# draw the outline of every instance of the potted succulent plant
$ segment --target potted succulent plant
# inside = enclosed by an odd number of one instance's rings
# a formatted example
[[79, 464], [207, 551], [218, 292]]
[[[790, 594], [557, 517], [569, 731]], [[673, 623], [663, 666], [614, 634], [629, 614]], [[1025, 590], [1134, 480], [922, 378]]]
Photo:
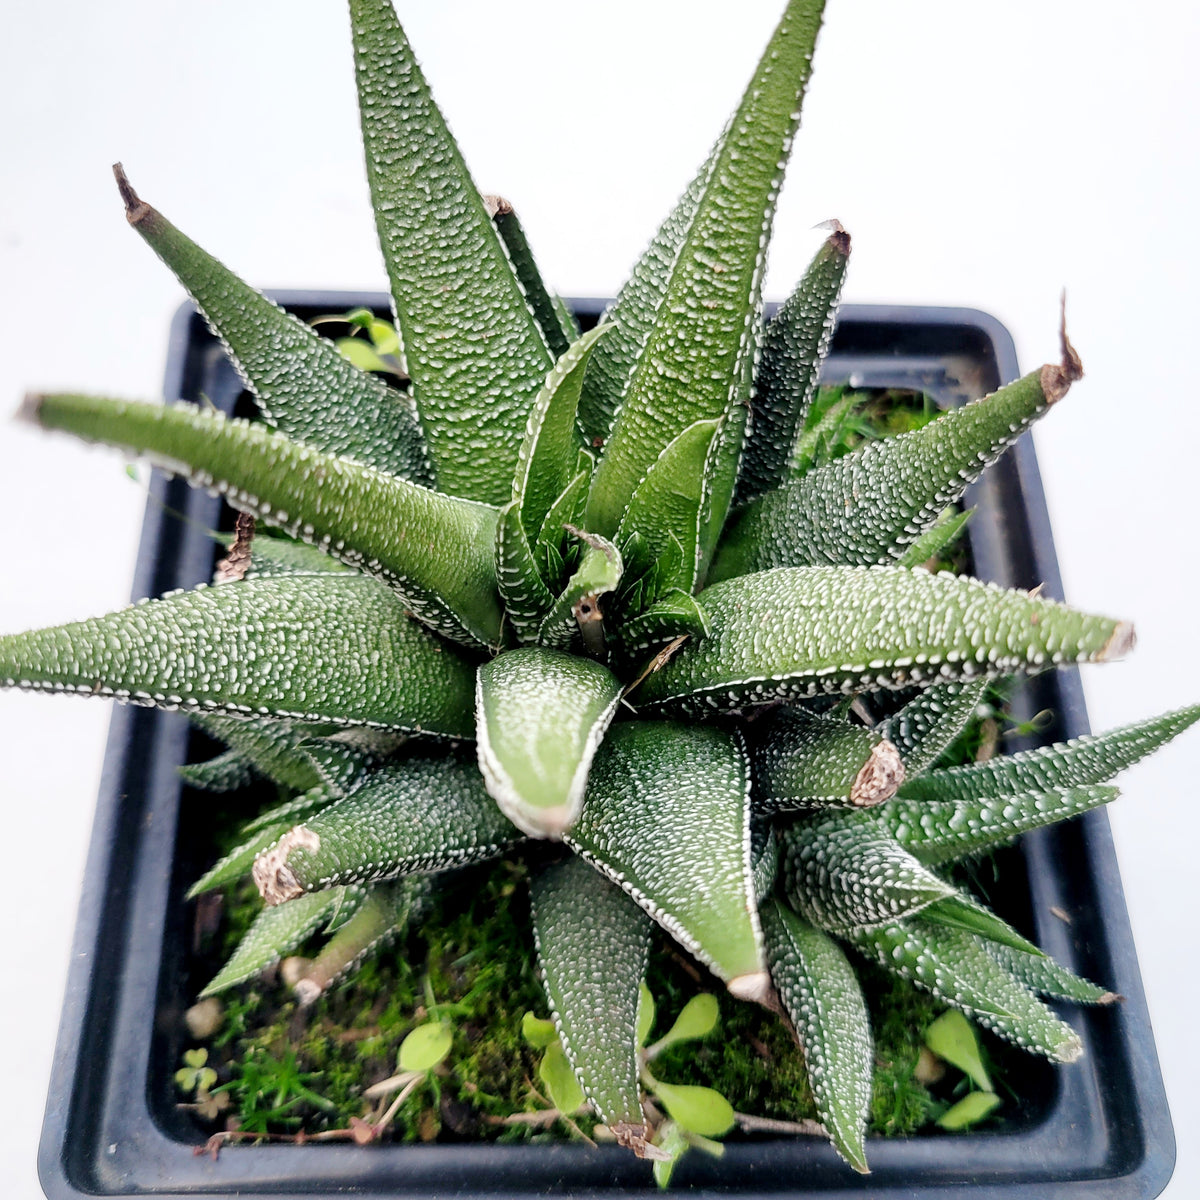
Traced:
[[[205, 883], [250, 869], [267, 905], [214, 989], [245, 979], [328, 921], [331, 942], [294, 984], [305, 1002], [405, 920], [430, 875], [508, 853], [529, 856], [532, 935], [560, 1050], [594, 1113], [633, 1155], [667, 1161], [696, 1136], [679, 1097], [656, 1091], [672, 1121], [646, 1114], [638, 991], [655, 922], [740, 999], [777, 1008], [802, 1043], [816, 1109], [837, 1154], [863, 1172], [871, 1035], [848, 947], [921, 986], [1023, 1048], [1069, 1063], [1082, 1043], [1038, 995], [1102, 1004], [1113, 996], [1051, 961], [1008, 923], [933, 868], [1108, 802], [1110, 777], [1196, 720], [1199, 708], [982, 766], [933, 770], [994, 678], [1121, 656], [1133, 643], [1129, 624], [920, 566], [962, 528], [946, 508], [1080, 377], [1081, 366], [1063, 330], [1060, 359], [921, 429], [816, 467], [812, 400], [834, 324], [850, 239], [835, 227], [791, 298], [760, 330], [762, 266], [780, 174], [795, 129], [820, 17], [820, 3], [792, 0], [732, 121], [602, 322], [584, 335], [540, 279], [510, 206], [475, 190], [387, 0], [351, 0], [352, 23], [369, 177], [410, 388], [391, 390], [224, 269], [118, 178], [129, 221], [174, 271], [218, 334], [262, 411], [257, 425], [189, 404], [164, 408], [80, 395], [30, 396], [26, 414], [38, 424], [130, 450], [222, 496], [244, 515], [216, 583], [72, 626], [0, 638], [0, 681], [189, 711], [230, 750], [196, 780], [257, 771], [299, 793], [265, 816]], [[411, 1152], [401, 1173], [413, 1187], [445, 1175], [445, 1161]], [[856, 697], [904, 691], [904, 702], [866, 715]], [[92, 1159], [82, 1175], [114, 1192], [122, 1175]], [[270, 1154], [245, 1177], [261, 1191], [281, 1160]], [[604, 1161], [608, 1178], [629, 1180], [632, 1166]], [[571, 1175], [554, 1159], [541, 1178]], [[289, 536], [255, 534], [255, 519]]]

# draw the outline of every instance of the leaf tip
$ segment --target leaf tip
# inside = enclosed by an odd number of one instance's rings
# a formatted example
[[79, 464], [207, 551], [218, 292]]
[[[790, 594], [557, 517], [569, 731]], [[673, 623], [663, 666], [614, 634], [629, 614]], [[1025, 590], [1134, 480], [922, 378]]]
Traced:
[[1109, 638], [1097, 655], [1095, 661], [1102, 662], [1118, 661], [1128, 655], [1134, 648], [1136, 644], [1136, 635], [1133, 623], [1126, 621], [1120, 621], [1116, 626]]
[[128, 222], [135, 226], [153, 212], [152, 207], [142, 201], [130, 183], [124, 171], [122, 164], [118, 162], [113, 164], [112, 170], [124, 205]]
[[271, 847], [257, 855], [252, 870], [252, 877], [266, 905], [271, 907], [300, 896], [304, 890], [287, 861], [292, 850], [299, 848], [317, 852], [320, 847], [320, 837], [300, 824], [286, 833]]
[[736, 976], [728, 981], [727, 988], [733, 996], [741, 1000], [752, 1001], [771, 1007], [774, 1000], [774, 991], [769, 973], [765, 969]]
[[831, 230], [826, 242], [832, 249], [844, 257], [849, 257], [851, 248], [851, 237], [840, 221], [835, 218], [831, 218], [817, 227]]
[[1060, 326], [1059, 330], [1061, 353], [1061, 362], [1057, 364], [1046, 364], [1041, 370], [1040, 383], [1048, 405], [1053, 405], [1065, 396], [1073, 383], [1082, 378], [1084, 373], [1080, 357], [1068, 338], [1065, 314], [1066, 294], [1064, 288], [1060, 303]]
[[866, 762], [856, 777], [850, 791], [850, 803], [856, 807], [872, 807], [884, 802], [893, 796], [904, 781], [905, 769], [897, 748], [888, 739], [883, 739], [872, 750]]
[[29, 392], [24, 395], [19, 406], [14, 415], [15, 421], [41, 426], [40, 410], [45, 398], [45, 394]]

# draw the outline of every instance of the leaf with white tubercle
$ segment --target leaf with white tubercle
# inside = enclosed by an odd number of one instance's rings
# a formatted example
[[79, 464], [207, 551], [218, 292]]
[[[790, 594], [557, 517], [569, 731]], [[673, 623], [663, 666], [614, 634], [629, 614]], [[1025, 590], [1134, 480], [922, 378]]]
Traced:
[[991, 677], [1063, 663], [1108, 661], [1121, 657], [1134, 643], [1130, 624], [1079, 612], [1060, 604], [966, 578], [893, 567], [842, 567], [777, 568], [706, 587], [697, 597], [711, 620], [711, 633], [702, 641], [690, 640], [665, 666], [649, 675], [634, 695], [635, 703], [695, 714], [818, 695], [901, 687], [928, 680]]
[[350, 575], [239, 581], [146, 601], [108, 615], [50, 629], [0, 637], [0, 685], [108, 696], [134, 704], [245, 716], [274, 715], [306, 722], [373, 725], [458, 738], [473, 737], [474, 665], [409, 617], [402, 601], [376, 580]]
[[243, 834], [249, 834], [258, 830], [283, 823], [285, 829], [290, 827], [299, 819], [339, 799], [340, 795], [324, 785], [320, 785], [276, 805], [247, 822], [243, 829]]
[[373, 208], [415, 399], [441, 492], [499, 505], [509, 500], [521, 432], [554, 358], [531, 310], [506, 250], [427, 85], [389, 0], [351, 0], [352, 28], [362, 130]]
[[533, 926], [542, 978], [563, 1049], [589, 1102], [621, 1142], [643, 1157], [647, 1134], [640, 1095], [637, 1029], [639, 991], [648, 960], [652, 921], [623, 891], [577, 857], [544, 868], [531, 877]]
[[700, 565], [702, 511], [709, 482], [710, 457], [722, 424], [721, 420], [700, 420], [687, 427], [666, 446], [634, 490], [617, 531], [616, 542], [620, 546], [635, 530], [643, 540], [643, 554], [652, 562], [659, 560], [674, 539], [683, 550], [677, 573], [658, 578], [660, 590], [677, 589], [690, 594], [695, 586]]
[[779, 812], [826, 808], [868, 808], [890, 799], [904, 778], [904, 768], [895, 746], [877, 733], [849, 723], [796, 708], [781, 708], [754, 725], [752, 747], [754, 767], [754, 803], [758, 812]]
[[497, 585], [504, 607], [504, 621], [517, 643], [523, 645], [536, 641], [543, 621], [555, 598], [543, 580], [549, 574], [547, 557], [543, 554], [542, 561], [547, 566], [540, 566], [522, 523], [519, 501], [514, 500], [500, 510], [496, 528], [495, 565]]
[[354, 569], [332, 557], [319, 547], [285, 537], [266, 535], [260, 532], [255, 536], [251, 546], [251, 560], [245, 578], [262, 578], [285, 575], [338, 574], [352, 573]]
[[819, 564], [868, 565], [893, 560], [935, 523], [945, 509], [1035, 421], [1064, 396], [1083, 371], [1064, 331], [1062, 364], [1049, 364], [981, 399], [945, 413], [925, 427], [871, 443], [751, 502], [731, 518], [709, 576], [715, 582], [756, 571]]
[[179, 768], [179, 774], [186, 784], [197, 789], [219, 793], [234, 791], [253, 782], [254, 774], [249, 762], [239, 751], [230, 749], [202, 763], [187, 764]]
[[990, 1031], [1026, 1050], [1060, 1062], [1074, 1062], [1083, 1051], [1079, 1036], [995, 959], [986, 948], [989, 943], [968, 932], [946, 926], [928, 925], [919, 918], [873, 931], [847, 934], [853, 945], [889, 971], [913, 983], [964, 1012]]
[[521, 221], [511, 203], [498, 195], [484, 195], [483, 201], [502, 242], [526, 300], [554, 358], [560, 358], [581, 334], [566, 304], [548, 290], [535, 260]]
[[463, 644], [493, 646], [499, 642], [501, 615], [494, 568], [496, 509], [447, 496], [299, 443], [265, 427], [184, 404], [164, 406], [77, 395], [29, 396], [23, 413], [42, 426], [131, 451], [170, 471], [184, 474], [192, 484], [219, 490], [232, 506], [326, 549], [331, 555], [384, 580], [402, 596], [413, 614], [445, 636]]
[[118, 164], [114, 168], [129, 222], [173, 272], [200, 309], [255, 397], [266, 422], [293, 439], [334, 455], [345, 456], [395, 476], [425, 485], [432, 484], [432, 471], [412, 399], [348, 362], [338, 349], [302, 321], [256, 291], [214, 259], [136, 195]]
[[524, 838], [488, 796], [471, 750], [455, 750], [438, 758], [418, 754], [371, 774], [355, 791], [297, 824], [254, 862], [254, 879], [268, 904], [279, 904], [305, 892], [347, 883], [366, 883], [402, 875], [430, 873], [493, 858], [509, 850]]
[[1075, 974], [1045, 954], [1034, 955], [1011, 946], [990, 941], [984, 948], [1003, 967], [1034, 992], [1053, 999], [1065, 1000], [1080, 1004], [1109, 1005], [1121, 999], [1118, 995]]
[[1046, 957], [1040, 949], [969, 893], [961, 892], [941, 899], [921, 910], [921, 920], [968, 931], [994, 944], [1022, 952], [1025, 956]]
[[635, 617], [621, 622], [617, 631], [622, 653], [628, 660], [640, 660], [653, 650], [683, 635], [700, 638], [706, 636], [709, 630], [708, 617], [695, 597], [679, 589], [668, 589]]
[[531, 409], [519, 450], [512, 488], [512, 500], [518, 504], [522, 523], [528, 538], [536, 539], [546, 518], [576, 474], [580, 446], [576, 429], [576, 412], [585, 371], [590, 357], [599, 340], [611, 331], [609, 326], [601, 325], [587, 333], [567, 349], [551, 370]]
[[[385, 944], [404, 928], [430, 889], [429, 881], [421, 876], [376, 885], [370, 888], [332, 888], [343, 895], [342, 908], [335, 916], [336, 925], [331, 928], [332, 935], [292, 988], [301, 1006], [310, 1004], [365, 957]], [[345, 905], [348, 897], [354, 897], [353, 905]]]
[[924, 773], [933, 765], [966, 728], [987, 690], [988, 682], [985, 678], [971, 681], [932, 684], [892, 716], [879, 723], [875, 731], [894, 744], [904, 764], [905, 778], [911, 780]]
[[223, 717], [196, 713], [191, 718], [192, 724], [212, 737], [224, 742], [243, 757], [254, 773], [289, 789], [304, 792], [321, 782], [302, 745], [306, 740], [334, 733], [335, 726], [275, 719]]
[[[343, 889], [338, 888], [301, 896], [287, 904], [265, 909], [258, 915], [227, 963], [201, 993], [202, 997], [212, 995], [252, 978], [279, 960], [282, 956], [298, 946], [321, 926], [343, 901]], [[364, 889], [354, 888], [354, 903], [361, 903], [365, 896]]]
[[620, 552], [610, 541], [586, 532], [572, 530], [581, 540], [583, 547], [579, 564], [563, 591], [555, 600], [543, 620], [538, 633], [539, 644], [553, 649], [568, 650], [581, 635], [589, 651], [599, 649], [603, 636], [603, 599], [616, 590], [622, 578], [623, 562]]
[[1011, 842], [1017, 835], [1062, 821], [1112, 802], [1119, 793], [1115, 786], [1092, 785], [1079, 787], [1030, 792], [1019, 795], [957, 800], [908, 799], [898, 796], [879, 812], [879, 818], [894, 838], [928, 866], [950, 862]]
[[621, 699], [622, 685], [606, 667], [592, 660], [540, 647], [530, 647], [506, 652], [478, 667], [476, 699], [477, 745], [480, 769], [489, 793], [509, 819], [528, 836], [557, 838], [572, 825], [582, 807], [589, 766]]
[[752, 875], [749, 800], [749, 767], [740, 736], [710, 727], [690, 727], [677, 724], [630, 722], [611, 727], [592, 764], [583, 811], [563, 840], [627, 892], [678, 941], [726, 983], [734, 995], [746, 999], [762, 999], [767, 987]]
[[243, 831], [247, 836], [208, 870], [188, 889], [185, 898], [190, 900], [206, 892], [237, 881], [250, 871], [258, 854], [272, 845], [288, 830], [290, 822], [278, 821], [260, 827], [253, 831]]
[[533, 544], [534, 555], [544, 579], [557, 578], [562, 567], [562, 551], [565, 540], [569, 537], [568, 528], [577, 525], [582, 516], [588, 486], [594, 464], [589, 454], [581, 450], [577, 458], [574, 472], [569, 482], [551, 506]]
[[793, 454], [793, 463], [789, 470], [786, 482], [793, 482], [828, 461], [834, 449], [844, 444], [847, 427], [855, 415], [855, 411], [870, 399], [870, 393], [850, 391], [844, 388], [830, 388], [825, 400], [819, 392], [810, 404], [805, 428], [797, 440]]
[[1073, 740], [930, 774], [913, 780], [901, 788], [901, 796], [912, 799], [948, 801], [1007, 797], [1104, 783], [1153, 752], [1200, 719], [1200, 705], [1194, 705], [1096, 735], [1085, 735]]
[[823, 932], [802, 920], [784, 906], [772, 901], [761, 911], [773, 982], [796, 1032], [804, 1058], [818, 1116], [836, 1150], [857, 1172], [867, 1173], [864, 1137], [871, 1096], [873, 1065], [873, 1042], [867, 1008], [854, 970], [839, 946]]
[[736, 503], [741, 505], [783, 485], [796, 465], [796, 448], [805, 430], [806, 418], [819, 378], [820, 368], [831, 340], [850, 251], [850, 237], [836, 220], [830, 233], [792, 293], [766, 326], [755, 384], [751, 430], [739, 479]]
[[955, 893], [955, 889], [932, 872], [895, 842], [868, 812], [842, 811], [826, 816], [799, 819], [784, 831], [779, 881], [790, 905], [797, 913], [818, 927], [840, 935], [886, 926]]
[[[822, 5], [814, 0], [791, 0], [761, 59], [732, 120], [711, 158], [712, 165], [682, 239], [652, 328], [639, 355], [630, 384], [594, 476], [586, 518], [589, 529], [612, 537], [638, 482], [667, 445], [695, 420], [720, 419], [749, 397], [741, 393], [756, 346], [764, 257], [777, 195], [808, 78]], [[718, 514], [712, 525], [719, 527], [725, 514]]]
[[407, 742], [406, 735], [366, 729], [353, 729], [328, 737], [313, 739], [304, 743], [300, 749], [315, 771], [322, 785], [339, 798], [354, 790], [369, 774], [387, 764]]
[[973, 508], [959, 512], [955, 511], [940, 518], [924, 533], [907, 546], [897, 560], [899, 565], [909, 567], [924, 566], [932, 560], [936, 561], [961, 535], [975, 512]]

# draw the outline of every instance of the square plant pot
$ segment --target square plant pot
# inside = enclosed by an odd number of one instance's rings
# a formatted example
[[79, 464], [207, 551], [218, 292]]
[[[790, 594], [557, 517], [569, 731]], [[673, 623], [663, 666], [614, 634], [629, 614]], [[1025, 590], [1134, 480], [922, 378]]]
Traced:
[[[551, 1192], [608, 1196], [653, 1190], [649, 1169], [622, 1148], [577, 1145], [270, 1145], [228, 1148], [217, 1159], [197, 1153], [206, 1136], [178, 1107], [172, 1075], [186, 1041], [182, 1015], [193, 999], [187, 966], [193, 929], [183, 894], [201, 869], [192, 836], [204, 798], [185, 790], [176, 769], [186, 761], [190, 735], [185, 716], [122, 706], [114, 710], [40, 1148], [39, 1171], [47, 1196], [254, 1197], [498, 1195], [531, 1198]], [[821, 1139], [731, 1137], [720, 1160], [689, 1154], [675, 1172], [672, 1186], [706, 1194], [970, 1198], [974, 1200], [1153, 1197], [1165, 1187], [1174, 1165], [1174, 1141], [1106, 816], [1099, 811], [1026, 836], [1008, 856], [1004, 915], [1062, 963], [1124, 996], [1123, 1004], [1065, 1012], [1085, 1044], [1081, 1060], [1058, 1068], [1027, 1057], [1014, 1084], [1028, 1103], [1000, 1130], [869, 1141], [870, 1177], [854, 1175]], [[1018, 375], [1012, 339], [995, 320], [971, 310], [848, 306], [842, 310], [823, 381], [920, 391], [947, 408], [985, 394]], [[1026, 435], [967, 494], [977, 511], [968, 531], [977, 576], [1061, 598], [1061, 586], [1032, 443]], [[211, 576], [221, 501], [156, 473], [141, 543], [134, 598], [206, 582]], [[169, 399], [208, 400], [229, 413], [247, 402], [241, 382], [200, 317], [187, 305], [173, 323], [165, 390]], [[1078, 674], [1068, 669], [1031, 679], [1016, 696], [1014, 718], [1053, 714], [1040, 740], [1060, 740], [1088, 732]], [[383, 295], [295, 292], [275, 296], [304, 319], [361, 306], [387, 311]], [[594, 324], [604, 305], [581, 300], [575, 307], [584, 326]]]

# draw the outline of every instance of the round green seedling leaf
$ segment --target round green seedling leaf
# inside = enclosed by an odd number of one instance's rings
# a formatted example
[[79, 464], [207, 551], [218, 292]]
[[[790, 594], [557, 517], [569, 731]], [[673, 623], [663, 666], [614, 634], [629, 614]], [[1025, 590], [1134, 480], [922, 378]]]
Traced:
[[945, 1012], [930, 1025], [925, 1034], [925, 1044], [932, 1052], [959, 1069], [983, 1092], [992, 1092], [992, 1085], [981, 1059], [978, 1041], [973, 1026], [962, 1013], [953, 1009]]
[[936, 1122], [939, 1127], [949, 1130], [960, 1130], [968, 1128], [980, 1122], [993, 1112], [1001, 1103], [1000, 1097], [990, 1092], [977, 1091], [970, 1093], [947, 1110]]
[[654, 1088], [655, 1093], [673, 1119], [686, 1130], [702, 1136], [715, 1137], [726, 1133], [735, 1123], [734, 1109], [719, 1092], [709, 1088], [690, 1085], [674, 1085], [657, 1082]]
[[660, 1051], [675, 1043], [706, 1037], [716, 1026], [719, 1015], [719, 1005], [715, 994], [704, 993], [689, 1000], [670, 1029], [656, 1045], [656, 1050]]
[[522, 1018], [521, 1032], [525, 1040], [533, 1047], [537, 1049], [544, 1049], [557, 1040], [558, 1036], [553, 1020], [538, 1018], [531, 1011], [527, 1011]]
[[554, 1107], [562, 1114], [569, 1115], [581, 1107], [585, 1101], [585, 1096], [559, 1042], [555, 1041], [547, 1049], [539, 1066], [538, 1074]]
[[429, 1022], [416, 1028], [407, 1035], [401, 1044], [398, 1057], [399, 1069], [406, 1071], [429, 1071], [443, 1061], [450, 1052], [454, 1033], [449, 1026], [441, 1022]]
[[338, 338], [335, 344], [343, 356], [355, 366], [366, 371], [389, 371], [393, 369], [380, 356], [376, 349], [369, 342], [353, 337]]
[[654, 1023], [656, 1008], [653, 996], [643, 980], [639, 986], [636, 1024], [637, 1046], [644, 1046]]

